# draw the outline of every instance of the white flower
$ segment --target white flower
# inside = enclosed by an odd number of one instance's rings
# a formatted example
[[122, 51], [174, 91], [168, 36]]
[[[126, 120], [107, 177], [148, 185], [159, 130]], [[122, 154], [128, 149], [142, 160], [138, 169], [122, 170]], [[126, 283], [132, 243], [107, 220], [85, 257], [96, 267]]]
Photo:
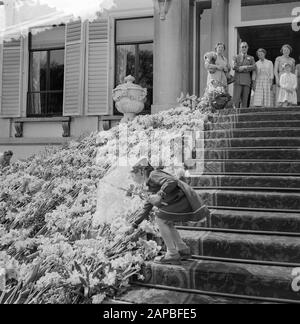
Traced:
[[146, 233], [150, 234], [154, 234], [155, 235], [157, 233], [155, 229], [153, 224], [147, 221], [145, 221], [141, 224], [140, 225], [140, 229], [141, 229]]
[[36, 286], [37, 290], [41, 290], [48, 287], [53, 286], [57, 286], [61, 285], [62, 281], [62, 277], [56, 272], [51, 272], [53, 273], [48, 273], [37, 281]]
[[95, 304], [102, 304], [102, 303], [106, 297], [106, 295], [104, 294], [99, 294], [92, 297], [92, 303]]
[[66, 283], [70, 284], [74, 286], [80, 285], [81, 283], [80, 278], [81, 276], [76, 270], [72, 272], [70, 276], [66, 281]]
[[111, 286], [115, 285], [117, 276], [117, 272], [116, 270], [112, 271], [110, 271], [106, 270], [105, 272], [105, 276], [102, 280], [103, 284], [108, 285], [106, 286]]
[[97, 278], [89, 278], [89, 282], [90, 288], [94, 288], [98, 286], [100, 284], [100, 280]]

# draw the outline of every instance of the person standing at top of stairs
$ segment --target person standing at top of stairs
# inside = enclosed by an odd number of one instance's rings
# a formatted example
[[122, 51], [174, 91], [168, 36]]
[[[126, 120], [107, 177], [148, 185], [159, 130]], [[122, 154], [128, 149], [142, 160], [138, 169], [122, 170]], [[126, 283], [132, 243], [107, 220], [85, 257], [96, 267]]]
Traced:
[[242, 103], [242, 108], [248, 108], [249, 104], [248, 105], [251, 90], [252, 78], [251, 73], [256, 70], [256, 65], [254, 57], [248, 55], [248, 51], [249, 47], [246, 42], [242, 42], [240, 48], [240, 54], [234, 57], [233, 62], [233, 68], [235, 72], [235, 78], [233, 99], [235, 107], [240, 109], [240, 103]]
[[281, 76], [280, 81], [280, 87], [279, 96], [278, 100], [280, 105], [284, 107], [290, 106], [297, 105], [297, 92], [296, 94], [297, 86], [297, 79], [296, 75], [292, 73], [292, 65], [289, 63], [285, 63], [284, 68], [284, 72]]

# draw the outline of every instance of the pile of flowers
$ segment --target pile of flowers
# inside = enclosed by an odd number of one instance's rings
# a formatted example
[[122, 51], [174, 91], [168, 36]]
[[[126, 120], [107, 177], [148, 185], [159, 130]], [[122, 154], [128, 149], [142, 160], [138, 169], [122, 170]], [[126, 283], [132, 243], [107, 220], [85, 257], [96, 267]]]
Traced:
[[[128, 146], [127, 151], [137, 156], [142, 148], [138, 133], [143, 130], [147, 136], [155, 129], [159, 132], [180, 135], [187, 129], [198, 128], [206, 117], [202, 111], [181, 106], [152, 116], [140, 116], [126, 126], [122, 125], [106, 132], [94, 133], [83, 139], [71, 142], [61, 147], [50, 147], [24, 161], [18, 161], [0, 171], [0, 296], [0, 303], [101, 303], [108, 298], [113, 298], [121, 294], [129, 287], [130, 279], [135, 276], [142, 280], [141, 270], [145, 261], [152, 260], [162, 248], [155, 239], [158, 230], [152, 222], [144, 222], [138, 230], [129, 233], [130, 224], [138, 211], [129, 210], [117, 216], [109, 223], [103, 223], [96, 226], [92, 222], [97, 209], [97, 191], [100, 180], [104, 178], [115, 163], [115, 152], [112, 148], [118, 140], [120, 129], [128, 127]], [[5, 280], [5, 289], [1, 287]]]
[[232, 97], [228, 93], [226, 89], [223, 84], [217, 81], [213, 80], [207, 87], [203, 96], [200, 98], [194, 95], [192, 96], [186, 96], [182, 95], [178, 100], [179, 103], [184, 106], [189, 107], [194, 110], [196, 110], [204, 114], [208, 114], [215, 113], [220, 110], [227, 108], [233, 108]]

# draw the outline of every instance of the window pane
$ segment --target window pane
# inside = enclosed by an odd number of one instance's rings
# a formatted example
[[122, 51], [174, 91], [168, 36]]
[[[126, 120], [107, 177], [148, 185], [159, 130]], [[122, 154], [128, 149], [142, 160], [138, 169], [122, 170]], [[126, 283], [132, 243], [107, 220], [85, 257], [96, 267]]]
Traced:
[[63, 97], [64, 75], [64, 50], [55, 50], [51, 51], [43, 51], [31, 52], [30, 88], [28, 95], [28, 116], [61, 116], [63, 108]]
[[41, 49], [59, 47], [64, 47], [65, 45], [65, 26], [61, 26], [59, 27], [55, 27], [51, 29], [47, 30], [45, 30], [41, 28], [35, 28], [30, 31], [32, 31], [31, 46], [32, 49]]
[[151, 106], [153, 102], [153, 44], [141, 44], [143, 45], [139, 45], [139, 59], [138, 76], [137, 80], [139, 85], [145, 88], [147, 88], [148, 92], [147, 101], [145, 105], [145, 110], [147, 111], [151, 110]]
[[32, 52], [31, 55], [31, 80], [30, 87], [31, 91], [44, 91], [46, 90], [47, 68], [47, 54], [46, 50], [41, 52]]
[[63, 91], [59, 92], [51, 93], [48, 94], [48, 101], [47, 114], [49, 115], [56, 116], [60, 116], [62, 115], [63, 107]]
[[265, 4], [259, 5], [261, 4], [251, 5], [250, 1], [245, 2], [244, 0], [244, 4], [250, 4], [246, 6], [242, 6], [241, 10], [242, 16], [242, 21], [248, 21], [259, 20], [272, 19], [287, 18], [291, 18], [291, 14], [293, 9], [299, 6], [299, 1], [296, 2], [280, 3], [280, 1], [276, 1], [276, 3]]
[[118, 85], [122, 83], [124, 83], [124, 78], [129, 75], [131, 75], [135, 77], [136, 53], [136, 46], [134, 45], [120, 45], [118, 46], [117, 47], [117, 54], [116, 75], [116, 84]]
[[28, 93], [28, 116], [61, 116], [63, 109], [63, 91], [57, 91], [59, 92]]
[[47, 97], [45, 92], [41, 93], [28, 93], [28, 116], [41, 116], [43, 115], [46, 108], [47, 102]]
[[124, 20], [118, 20], [116, 24], [116, 30], [117, 40], [116, 38], [117, 43], [143, 42], [148, 41], [153, 41], [154, 37], [154, 20], [151, 16], [151, 18], [136, 19]]
[[64, 50], [55, 50], [50, 52], [50, 90], [63, 90], [64, 82]]

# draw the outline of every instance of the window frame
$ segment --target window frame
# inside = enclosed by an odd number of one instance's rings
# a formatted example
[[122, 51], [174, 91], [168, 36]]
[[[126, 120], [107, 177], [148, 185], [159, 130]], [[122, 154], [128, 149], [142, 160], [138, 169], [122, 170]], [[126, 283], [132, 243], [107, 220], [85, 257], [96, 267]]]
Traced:
[[[117, 42], [117, 23], [120, 21], [136, 20], [143, 19], [147, 19], [151, 18], [154, 19], [154, 18], [153, 14], [149, 16], [129, 17], [123, 18], [118, 18], [114, 20], [114, 31], [115, 29], [114, 38], [114, 64], [115, 68], [114, 75], [114, 87], [118, 86], [117, 81], [117, 72], [118, 56], [117, 54], [118, 46], [135, 46], [136, 55], [135, 62], [135, 75], [138, 75], [139, 59], [139, 54], [138, 56], [139, 50], [139, 45], [154, 44], [154, 39], [152, 40], [143, 41], [121, 42]], [[113, 109], [113, 113], [114, 115], [119, 112], [117, 112], [115, 107], [115, 103], [114, 102]]]
[[[32, 48], [32, 36], [33, 36], [31, 32], [29, 32], [28, 37], [29, 64], [28, 83], [27, 93], [27, 97], [26, 116], [29, 118], [34, 118], [62, 117], [63, 115], [63, 106], [60, 114], [54, 113], [48, 113], [49, 96], [46, 96], [46, 113], [34, 114], [30, 113], [30, 95], [38, 93], [41, 94], [64, 94], [64, 88], [61, 90], [47, 90], [51, 88], [50, 87], [50, 59], [51, 51], [61, 50], [65, 51], [65, 46], [40, 48]], [[46, 85], [46, 90], [42, 91], [31, 91], [31, 83], [32, 73], [31, 75], [33, 59], [32, 61], [32, 53], [35, 52], [47, 52], [47, 62]], [[64, 73], [65, 71], [65, 64], [64, 66]]]

